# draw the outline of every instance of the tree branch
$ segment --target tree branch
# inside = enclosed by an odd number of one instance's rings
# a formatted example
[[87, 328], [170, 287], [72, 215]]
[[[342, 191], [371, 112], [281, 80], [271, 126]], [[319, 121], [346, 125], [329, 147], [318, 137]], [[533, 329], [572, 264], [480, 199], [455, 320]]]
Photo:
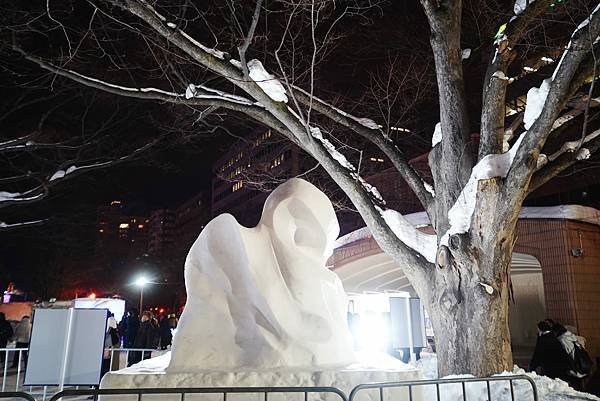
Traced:
[[333, 121], [351, 129], [364, 138], [370, 141], [383, 151], [417, 196], [423, 206], [428, 212], [429, 216], [432, 221], [433, 210], [430, 210], [433, 200], [433, 195], [426, 189], [425, 182], [420, 176], [418, 172], [412, 168], [401, 150], [394, 144], [392, 140], [384, 136], [381, 130], [374, 121], [368, 119], [355, 117], [329, 104], [313, 95], [311, 100], [310, 94], [298, 87], [294, 86], [294, 95], [300, 103], [306, 105], [311, 104], [313, 109], [319, 113], [327, 117]]
[[480, 140], [478, 161], [489, 154], [497, 154], [503, 152], [504, 123], [505, 117], [507, 79], [502, 79], [498, 76], [499, 71], [505, 78], [509, 66], [516, 56], [515, 48], [526, 32], [527, 27], [541, 14], [547, 10], [552, 0], [538, 0], [528, 5], [526, 9], [505, 24], [500, 27], [494, 43], [494, 56], [487, 69], [484, 81], [482, 105]]

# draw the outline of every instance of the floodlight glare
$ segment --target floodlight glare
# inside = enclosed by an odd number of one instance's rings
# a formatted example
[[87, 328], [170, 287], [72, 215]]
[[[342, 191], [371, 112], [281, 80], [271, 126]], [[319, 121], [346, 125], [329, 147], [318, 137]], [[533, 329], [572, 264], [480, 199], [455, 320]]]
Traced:
[[138, 287], [142, 287], [144, 286], [150, 282], [145, 276], [141, 276], [135, 281], [135, 285], [140, 286]]

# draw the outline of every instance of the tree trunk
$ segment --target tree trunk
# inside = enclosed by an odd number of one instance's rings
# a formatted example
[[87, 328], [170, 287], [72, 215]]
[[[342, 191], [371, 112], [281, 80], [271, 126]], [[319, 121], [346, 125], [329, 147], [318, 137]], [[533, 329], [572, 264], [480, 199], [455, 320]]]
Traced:
[[471, 237], [467, 234], [451, 238], [448, 251], [449, 258], [446, 266], [438, 268], [433, 287], [426, 290], [432, 296], [427, 303], [435, 334], [439, 373], [440, 377], [451, 374], [471, 374], [481, 377], [513, 369], [513, 365], [509, 327], [510, 268], [513, 243], [513, 229], [506, 235], [502, 230], [494, 231], [488, 224], [485, 236], [494, 238], [482, 243], [483, 232], [476, 232]]

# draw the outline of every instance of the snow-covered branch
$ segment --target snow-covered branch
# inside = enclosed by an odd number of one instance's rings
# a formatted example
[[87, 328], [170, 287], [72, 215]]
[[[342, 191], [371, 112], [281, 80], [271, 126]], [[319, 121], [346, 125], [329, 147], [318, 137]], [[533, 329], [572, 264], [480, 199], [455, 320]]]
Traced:
[[594, 40], [600, 35], [600, 3], [592, 12], [573, 32], [571, 39], [554, 71], [553, 75], [542, 83], [541, 87], [534, 92], [528, 93], [528, 103], [526, 109], [528, 115], [527, 108], [533, 109], [529, 114], [529, 120], [525, 123], [530, 127], [524, 138], [508, 176], [510, 186], [507, 190], [526, 186], [534, 170], [531, 161], [531, 156], [539, 154], [549, 135], [557, 117], [568, 101], [571, 93], [572, 81], [579, 69], [580, 65], [590, 50]]
[[596, 130], [584, 137], [583, 141], [571, 141], [564, 143], [558, 151], [549, 156], [541, 155], [543, 162], [538, 162], [538, 166], [537, 170], [533, 175], [528, 190], [528, 194], [534, 191], [563, 171], [578, 162], [586, 159], [592, 154], [598, 151], [600, 147], [600, 130]]
[[351, 129], [358, 134], [371, 142], [383, 151], [417, 196], [426, 210], [429, 210], [433, 200], [432, 194], [427, 190], [425, 181], [420, 176], [409, 164], [406, 157], [398, 147], [394, 144], [392, 140], [384, 135], [377, 123], [370, 119], [358, 117], [341, 110], [330, 104], [315, 96], [311, 97], [309, 93], [298, 87], [294, 86], [294, 96], [301, 103], [305, 105], [311, 104], [313, 110], [327, 117], [333, 121]]
[[0, 222], [0, 232], [2, 232], [20, 229], [35, 226], [41, 225], [47, 222], [49, 220], [45, 219], [41, 219], [37, 220], [27, 221], [15, 223], [8, 223], [1, 221]]
[[479, 151], [478, 159], [482, 159], [485, 155], [502, 152], [503, 146], [506, 94], [506, 90], [509, 83], [509, 79], [499, 79], [508, 73], [508, 67], [515, 58], [516, 46], [524, 35], [532, 22], [548, 9], [551, 0], [538, 0], [529, 4], [521, 0], [516, 0], [514, 7], [514, 16], [507, 22], [499, 27], [494, 43], [494, 51], [491, 62], [488, 66], [484, 83], [483, 102], [486, 106], [481, 115], [481, 125]]
[[[101, 161], [80, 161], [72, 160], [64, 162], [53, 172], [44, 178], [42, 182], [26, 190], [18, 192], [0, 191], [0, 208], [18, 205], [24, 205], [40, 201], [48, 196], [51, 188], [66, 180], [90, 171], [111, 167], [138, 157], [161, 141], [162, 138], [158, 138], [140, 147], [125, 155], [112, 159]], [[31, 175], [22, 175], [22, 179], [28, 179]]]

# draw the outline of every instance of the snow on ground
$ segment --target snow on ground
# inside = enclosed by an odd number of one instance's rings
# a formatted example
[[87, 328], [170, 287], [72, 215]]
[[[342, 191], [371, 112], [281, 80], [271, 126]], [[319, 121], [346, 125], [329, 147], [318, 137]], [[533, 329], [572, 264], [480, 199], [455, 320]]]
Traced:
[[274, 101], [287, 103], [288, 99], [283, 86], [274, 76], [267, 72], [260, 61], [254, 58], [247, 63], [250, 78], [257, 83], [260, 88]]
[[[565, 382], [559, 379], [554, 380], [547, 377], [527, 372], [515, 365], [513, 372], [504, 372], [496, 376], [526, 375], [534, 381], [538, 392], [539, 401], [555, 401], [590, 400], [600, 401], [600, 398], [590, 394], [576, 391]], [[412, 365], [421, 371], [423, 379], [438, 379], [437, 364], [437, 355], [428, 353], [421, 353], [422, 358]], [[479, 383], [466, 383], [466, 401], [487, 401], [487, 387], [485, 382]], [[445, 384], [440, 386], [440, 401], [463, 401], [462, 384]], [[510, 386], [508, 381], [491, 382], [491, 400], [496, 401], [511, 401]], [[515, 401], [532, 401], [533, 397], [530, 383], [524, 380], [514, 381]], [[435, 386], [423, 386], [423, 399], [436, 399]], [[470, 375], [451, 375], [443, 377], [445, 378], [473, 377]]]

